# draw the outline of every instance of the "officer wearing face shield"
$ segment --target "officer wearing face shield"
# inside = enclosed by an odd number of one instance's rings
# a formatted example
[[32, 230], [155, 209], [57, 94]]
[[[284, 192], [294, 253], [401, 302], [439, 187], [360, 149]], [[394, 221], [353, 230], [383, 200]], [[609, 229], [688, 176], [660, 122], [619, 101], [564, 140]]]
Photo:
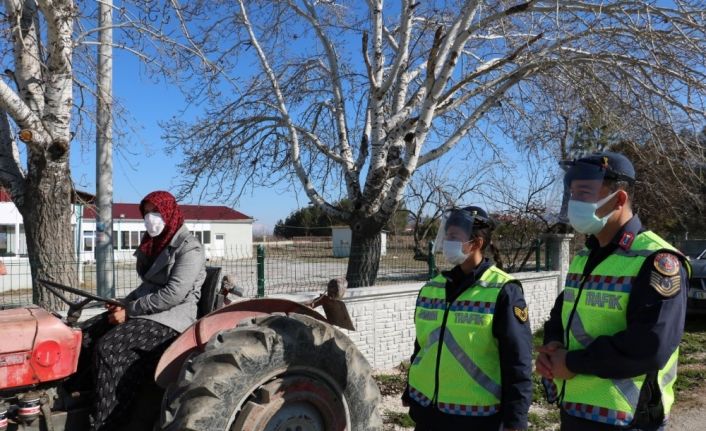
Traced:
[[415, 431], [454, 430], [467, 429], [496, 431], [502, 426], [504, 430], [526, 429], [528, 411], [532, 395], [531, 366], [532, 358], [531, 335], [528, 312], [520, 283], [484, 257], [485, 249], [493, 250], [498, 266], [497, 251], [490, 240], [495, 224], [482, 208], [472, 206], [446, 212], [435, 245], [443, 250], [444, 256], [454, 267], [431, 280], [420, 290], [415, 311], [416, 339], [409, 372], [407, 389], [403, 396], [403, 404], [410, 407], [410, 415], [416, 423]]
[[545, 328], [544, 342], [536, 362], [537, 372], [542, 375], [548, 398], [558, 403], [561, 409], [561, 430], [663, 430], [673, 402], [679, 343], [683, 333], [689, 265], [683, 255], [656, 234], [644, 228], [631, 208], [635, 173], [632, 163], [622, 154], [603, 151], [568, 163], [564, 183], [570, 192], [568, 218], [575, 230], [588, 235], [585, 248], [576, 255], [570, 265], [564, 289], [557, 299]]

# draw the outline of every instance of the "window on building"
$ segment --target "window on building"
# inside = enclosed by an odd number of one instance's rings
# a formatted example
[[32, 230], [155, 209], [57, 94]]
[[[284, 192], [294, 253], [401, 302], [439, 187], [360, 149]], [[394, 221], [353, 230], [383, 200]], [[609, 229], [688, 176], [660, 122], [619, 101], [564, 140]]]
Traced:
[[138, 238], [139, 232], [135, 230], [134, 230], [130, 232], [130, 249], [135, 250], [140, 243], [140, 239]]
[[94, 232], [92, 231], [84, 231], [83, 235], [84, 237], [84, 251], [93, 251], [94, 247]]
[[11, 228], [12, 232], [14, 232], [15, 226], [13, 225], [0, 225], [0, 255], [6, 256], [12, 253], [13, 247], [10, 242], [11, 233], [9, 232]]
[[113, 230], [112, 238], [113, 244], [113, 249], [116, 250], [118, 249], [118, 232], [115, 230]]
[[25, 229], [23, 224], [19, 224], [19, 247], [18, 251], [17, 251], [19, 255], [26, 256], [27, 254], [27, 245], [26, 240]]
[[203, 244], [210, 244], [211, 236], [211, 232], [209, 231], [192, 231], [192, 234]]
[[130, 249], [130, 232], [128, 231], [122, 231], [120, 240], [121, 240], [120, 248], [121, 250], [125, 250]]

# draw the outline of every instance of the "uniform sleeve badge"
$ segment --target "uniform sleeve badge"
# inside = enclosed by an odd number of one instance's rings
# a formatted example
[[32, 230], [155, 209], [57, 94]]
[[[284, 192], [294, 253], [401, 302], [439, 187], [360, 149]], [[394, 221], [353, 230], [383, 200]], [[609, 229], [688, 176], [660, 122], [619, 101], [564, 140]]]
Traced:
[[655, 269], [650, 275], [650, 284], [659, 295], [666, 297], [673, 297], [681, 290], [681, 277], [679, 276], [680, 264], [679, 260], [675, 255], [668, 253], [660, 253], [655, 256], [654, 263]]
[[655, 256], [654, 261], [654, 265], [656, 270], [661, 274], [667, 276], [674, 276], [678, 274], [680, 269], [680, 264], [679, 260], [675, 255], [668, 253], [660, 253]]
[[528, 318], [528, 307], [521, 308], [517, 306], [513, 306], [513, 312], [515, 316], [519, 321], [523, 323], [527, 322]]
[[679, 276], [671, 276], [669, 277], [660, 275], [656, 272], [652, 272], [650, 278], [650, 284], [660, 295], [668, 298], [676, 295], [680, 291], [681, 287], [681, 281]]

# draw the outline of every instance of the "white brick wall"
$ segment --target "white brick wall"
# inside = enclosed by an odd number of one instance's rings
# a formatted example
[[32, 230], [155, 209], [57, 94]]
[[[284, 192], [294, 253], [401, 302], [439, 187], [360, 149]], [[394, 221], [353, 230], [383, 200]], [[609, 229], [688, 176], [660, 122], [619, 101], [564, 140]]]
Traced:
[[[403, 285], [370, 287], [366, 288], [348, 289], [344, 299], [357, 331], [344, 331], [355, 343], [368, 360], [373, 368], [390, 368], [409, 358], [412, 352], [415, 335], [414, 334], [413, 316], [417, 294], [423, 283], [412, 283]], [[558, 292], [559, 274], [558, 270], [538, 273], [518, 273], [512, 275], [521, 280], [530, 312], [532, 331], [537, 330], [548, 317]]]

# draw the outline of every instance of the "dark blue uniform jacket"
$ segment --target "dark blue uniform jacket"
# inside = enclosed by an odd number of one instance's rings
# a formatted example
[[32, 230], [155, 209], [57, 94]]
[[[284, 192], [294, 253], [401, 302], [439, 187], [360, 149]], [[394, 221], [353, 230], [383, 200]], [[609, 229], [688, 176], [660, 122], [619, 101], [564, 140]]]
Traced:
[[[660, 424], [664, 419], [661, 414], [661, 399], [655, 375], [665, 364], [680, 342], [683, 332], [685, 318], [688, 277], [685, 267], [681, 266], [681, 288], [675, 296], [664, 297], [650, 286], [650, 275], [655, 270], [654, 261], [655, 254], [646, 259], [633, 284], [626, 312], [627, 328], [611, 336], [600, 336], [584, 349], [573, 350], [566, 355], [566, 366], [574, 373], [592, 375], [602, 378], [619, 379], [647, 375], [647, 381], [642, 390], [636, 419], [643, 428]], [[595, 237], [590, 236], [585, 244], [590, 252], [584, 273], [589, 273], [619, 247], [625, 235], [636, 235], [644, 230], [638, 217], [634, 216], [616, 235], [608, 245], [601, 247]], [[561, 319], [563, 292], [557, 298], [549, 319], [545, 324], [544, 342], [558, 341], [565, 343], [565, 333]], [[564, 414], [561, 418], [566, 421], [575, 421], [574, 428], [580, 430], [584, 421]], [[598, 424], [593, 422], [590, 429], [597, 429]], [[599, 429], [611, 429], [604, 426]]]

